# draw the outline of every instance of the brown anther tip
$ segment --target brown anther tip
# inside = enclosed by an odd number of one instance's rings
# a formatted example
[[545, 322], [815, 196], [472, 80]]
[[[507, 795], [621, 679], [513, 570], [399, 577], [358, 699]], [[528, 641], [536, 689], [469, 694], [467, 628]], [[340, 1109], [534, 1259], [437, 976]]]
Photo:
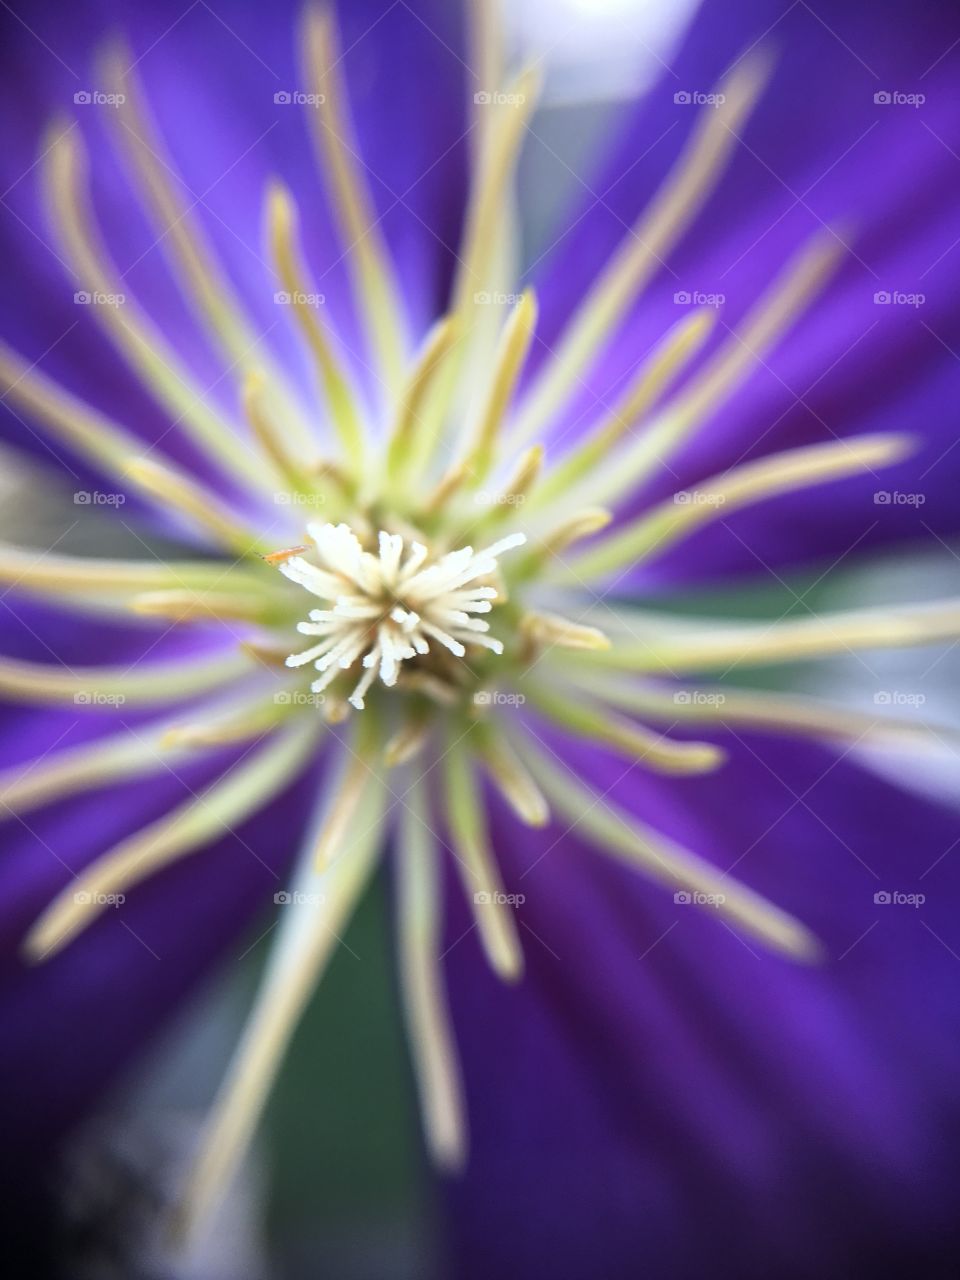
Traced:
[[265, 563], [272, 565], [278, 565], [297, 555], [301, 554], [309, 549], [305, 543], [301, 545], [292, 547], [265, 554], [261, 557]]

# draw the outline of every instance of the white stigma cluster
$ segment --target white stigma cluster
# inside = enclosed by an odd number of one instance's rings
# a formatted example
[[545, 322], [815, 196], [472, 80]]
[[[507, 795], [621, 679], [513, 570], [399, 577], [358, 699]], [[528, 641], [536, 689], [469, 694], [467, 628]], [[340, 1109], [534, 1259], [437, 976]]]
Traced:
[[309, 621], [298, 623], [299, 632], [320, 638], [313, 646], [286, 659], [287, 666], [296, 667], [312, 663], [320, 674], [311, 687], [314, 692], [325, 690], [340, 673], [360, 664], [365, 670], [348, 700], [358, 709], [364, 708], [364, 697], [377, 675], [387, 687], [396, 684], [402, 662], [428, 653], [434, 641], [462, 659], [471, 643], [502, 654], [502, 643], [489, 635], [489, 622], [474, 615], [489, 613], [500, 592], [488, 580], [498, 571], [497, 555], [527, 541], [522, 533], [513, 534], [480, 551], [467, 546], [430, 561], [429, 548], [414, 540], [407, 547], [401, 535], [379, 532], [379, 555], [366, 551], [348, 525], [312, 524], [307, 529], [316, 546], [317, 565], [296, 554], [278, 565], [283, 574], [333, 606], [309, 611]]

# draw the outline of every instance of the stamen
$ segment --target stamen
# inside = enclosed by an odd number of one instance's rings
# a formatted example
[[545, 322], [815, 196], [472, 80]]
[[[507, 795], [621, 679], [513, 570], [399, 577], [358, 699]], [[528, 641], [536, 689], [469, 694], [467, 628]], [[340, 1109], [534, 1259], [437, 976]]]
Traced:
[[846, 741], [922, 739], [943, 741], [955, 737], [955, 731], [946, 725], [934, 725], [884, 714], [880, 716], [799, 696], [734, 688], [725, 683], [716, 689], [664, 688], [645, 684], [639, 685], [612, 678], [586, 675], [565, 664], [563, 676], [596, 697], [624, 710], [632, 710], [663, 723], [735, 725], [787, 734]]
[[398, 879], [397, 924], [401, 987], [424, 1127], [429, 1150], [438, 1167], [453, 1171], [463, 1164], [466, 1146], [466, 1128], [461, 1079], [439, 964], [441, 898], [436, 846], [427, 821], [422, 784], [413, 786], [403, 809], [397, 865]]
[[485, 514], [469, 525], [473, 533], [486, 532], [510, 519], [516, 513], [538, 481], [544, 464], [545, 454], [543, 446], [538, 444], [527, 450], [520, 458], [513, 472], [509, 477], [501, 492], [491, 504]]
[[24, 941], [25, 957], [33, 962], [50, 959], [99, 916], [113, 896], [128, 889], [243, 821], [295, 778], [315, 743], [318, 729], [314, 721], [301, 720], [280, 733], [260, 752], [236, 765], [198, 795], [102, 855], [78, 874], [45, 910]]
[[560, 555], [571, 546], [607, 527], [612, 519], [611, 513], [605, 509], [599, 508], [578, 512], [562, 523], [531, 549], [514, 574], [518, 580], [536, 575], [552, 560]]
[[521, 296], [505, 325], [491, 375], [487, 394], [473, 432], [474, 440], [465, 463], [474, 488], [486, 479], [494, 460], [496, 437], [515, 389], [532, 340], [537, 318], [537, 304], [533, 290], [527, 289]]
[[329, 8], [307, 7], [304, 16], [304, 45], [306, 52], [306, 72], [311, 90], [319, 96], [319, 107], [308, 112], [321, 169], [329, 180], [332, 202], [346, 247], [346, 265], [350, 271], [371, 351], [387, 391], [396, 390], [402, 377], [405, 324], [400, 293], [387, 247], [384, 242], [347, 113], [348, 93], [340, 69], [342, 59], [338, 48], [334, 15]]
[[429, 459], [429, 452], [435, 445], [423, 413], [427, 396], [447, 356], [453, 348], [458, 336], [457, 324], [454, 316], [448, 315], [440, 319], [427, 334], [399, 400], [396, 418], [390, 434], [387, 452], [386, 472], [388, 480], [399, 481], [411, 473], [419, 479]]
[[252, 430], [266, 457], [275, 469], [279, 477], [293, 492], [308, 495], [316, 495], [317, 489], [310, 477], [310, 467], [318, 465], [315, 461], [304, 466], [299, 462], [270, 413], [265, 392], [266, 381], [262, 372], [255, 370], [248, 374], [243, 387], [243, 405]]
[[417, 757], [422, 751], [428, 741], [432, 725], [428, 704], [415, 704], [409, 712], [406, 720], [388, 741], [384, 749], [384, 763], [392, 768], [408, 762]]
[[141, 593], [130, 599], [129, 608], [141, 616], [163, 618], [180, 623], [200, 621], [237, 620], [267, 625], [282, 620], [286, 614], [285, 606], [288, 602], [269, 592], [245, 595], [238, 593], [184, 590], [168, 590]]
[[604, 633], [596, 628], [572, 622], [555, 614], [528, 612], [521, 621], [521, 630], [522, 635], [534, 644], [543, 647], [558, 646], [562, 648], [589, 651], [600, 651], [610, 649], [610, 640]]
[[538, 749], [531, 737], [524, 749], [524, 758], [533, 769], [555, 807], [575, 829], [581, 828], [593, 838], [604, 852], [639, 868], [668, 887], [708, 896], [724, 916], [765, 944], [798, 960], [813, 961], [819, 958], [822, 950], [818, 941], [800, 922], [693, 853], [621, 811], [591, 787], [585, 786], [569, 768], [557, 765]]
[[87, 742], [3, 771], [0, 775], [0, 820], [25, 813], [74, 794], [161, 769], [167, 764], [176, 762], [188, 753], [171, 751], [162, 755], [162, 737], [152, 725], [135, 732], [127, 729], [92, 742]]
[[250, 529], [238, 523], [222, 509], [218, 501], [196, 482], [153, 460], [141, 457], [133, 459], [127, 464], [126, 473], [130, 480], [149, 495], [174, 508], [207, 530], [216, 541], [243, 556], [261, 553], [266, 549]]
[[231, 651], [202, 659], [155, 663], [135, 668], [124, 666], [83, 667], [67, 669], [51, 664], [37, 664], [9, 658], [0, 658], [0, 694], [16, 702], [35, 702], [100, 707], [112, 705], [122, 697], [124, 706], [158, 705], [183, 699], [235, 681], [249, 672], [249, 660], [241, 653]]
[[[933, 604], [847, 611], [768, 624], [732, 625], [727, 619], [699, 620], [695, 625], [678, 627], [678, 619], [628, 614], [625, 610], [607, 605], [605, 612], [612, 617], [621, 616], [625, 637], [606, 652], [590, 654], [589, 662], [636, 672], [658, 672], [673, 675], [694, 671], [724, 670], [742, 665], [749, 667], [811, 659], [862, 649], [920, 646], [960, 637], [960, 602], [948, 601]], [[645, 632], [650, 639], [637, 641], [635, 637]]]
[[549, 691], [544, 687], [528, 681], [524, 687], [533, 704], [550, 719], [571, 733], [608, 745], [631, 760], [635, 760], [656, 771], [674, 774], [697, 774], [713, 771], [725, 761], [726, 753], [712, 743], [678, 741], [652, 732], [645, 727], [612, 715], [583, 701], [575, 701]]
[[290, 714], [290, 704], [279, 701], [274, 697], [266, 703], [259, 697], [253, 705], [241, 710], [235, 710], [232, 714], [192, 723], [176, 723], [159, 736], [159, 744], [162, 751], [180, 747], [203, 748], [227, 745], [261, 736]]
[[444, 758], [446, 810], [454, 845], [454, 855], [485, 953], [494, 971], [506, 981], [517, 981], [522, 974], [523, 958], [511, 907], [506, 904], [498, 869], [489, 844], [484, 812], [472, 766], [462, 744], [453, 740]]
[[[128, 47], [115, 39], [101, 60], [102, 82], [117, 94], [117, 109], [111, 113], [121, 154], [132, 168], [135, 188], [159, 233], [158, 246], [166, 253], [185, 298], [192, 304], [213, 334], [230, 367], [248, 361], [252, 352], [262, 346], [262, 338], [253, 327], [239, 298], [220, 268], [192, 212], [201, 199], [194, 197], [188, 207], [171, 179], [179, 179], [150, 116], [135, 68], [137, 61]], [[269, 368], [271, 389], [280, 415], [304, 448], [309, 446], [310, 436], [300, 408], [290, 394], [284, 374], [263, 350], [257, 358]]]
[[294, 554], [278, 565], [281, 573], [332, 604], [332, 608], [311, 611], [311, 621], [298, 624], [301, 632], [318, 638], [317, 644], [287, 658], [288, 667], [312, 663], [321, 674], [311, 687], [318, 693], [361, 660], [365, 672], [348, 700], [360, 711], [377, 674], [384, 685], [395, 686], [403, 662], [430, 653], [432, 639], [461, 659], [471, 644], [502, 652], [502, 643], [486, 635], [490, 624], [472, 615], [487, 613], [501, 592], [483, 582], [498, 572], [497, 556], [526, 542], [523, 533], [515, 533], [476, 553], [469, 545], [427, 564], [429, 549], [414, 541], [408, 549], [402, 536], [380, 531], [378, 557], [366, 551], [348, 525], [312, 525], [307, 528], [315, 543], [320, 567]]
[[[574, 485], [608, 456], [611, 450], [654, 404], [678, 375], [687, 368], [712, 331], [715, 321], [714, 313], [705, 309], [696, 311], [673, 326], [642, 363], [611, 411], [587, 436], [584, 442], [556, 465], [540, 487], [533, 501], [536, 508], [567, 494]], [[511, 436], [511, 444], [519, 444], [519, 431]]]
[[341, 781], [332, 799], [328, 815], [319, 835], [314, 853], [314, 864], [318, 872], [324, 871], [343, 851], [348, 834], [361, 802], [376, 782], [377, 777], [373, 765], [376, 744], [369, 734], [358, 736], [356, 748], [345, 768]]
[[764, 86], [769, 71], [767, 59], [754, 53], [741, 59], [729, 77], [720, 86], [721, 106], [703, 109], [692, 136], [675, 167], [650, 204], [615, 251], [568, 324], [550, 360], [538, 378], [521, 413], [517, 429], [522, 440], [539, 433], [557, 411], [641, 293], [648, 280], [695, 217], [715, 185], [731, 151], [738, 140], [738, 132]]
[[676, 496], [649, 511], [576, 559], [571, 566], [562, 566], [554, 576], [559, 580], [592, 581], [664, 550], [708, 521], [723, 518], [740, 508], [775, 496], [892, 464], [902, 459], [917, 446], [908, 436], [880, 435], [841, 440], [787, 451], [737, 467], [694, 486], [696, 501], [680, 502]]
[[177, 1223], [179, 1236], [188, 1240], [199, 1225], [217, 1208], [234, 1172], [245, 1154], [290, 1040], [328, 960], [368, 882], [380, 848], [384, 828], [385, 788], [373, 778], [367, 794], [364, 821], [350, 830], [347, 848], [320, 874], [309, 855], [304, 863], [292, 902], [283, 906], [277, 937], [253, 1009], [203, 1133], [196, 1159], [183, 1191]]
[[479, 724], [471, 731], [490, 776], [503, 797], [520, 820], [531, 827], [542, 827], [550, 820], [549, 807], [543, 793], [502, 730], [490, 724]]
[[252, 457], [238, 444], [234, 430], [207, 406], [205, 393], [195, 385], [193, 376], [130, 294], [128, 287], [97, 238], [86, 185], [87, 157], [78, 131], [65, 132], [60, 128], [44, 153], [44, 168], [51, 211], [78, 280], [91, 291], [124, 300], [123, 305], [99, 305], [90, 309], [143, 382], [203, 450], [221, 466], [260, 490], [263, 479]]
[[148, 591], [180, 587], [201, 590], [234, 588], [240, 592], [262, 590], [263, 582], [241, 569], [229, 566], [222, 561], [160, 561], [114, 560], [92, 557], [65, 555], [38, 549], [28, 549], [0, 542], [0, 582], [38, 593], [71, 596], [85, 592], [95, 592], [101, 602], [103, 592]]
[[716, 412], [790, 324], [800, 315], [834, 270], [845, 249], [831, 232], [816, 234], [753, 307], [739, 327], [672, 403], [668, 403], [639, 438], [612, 461], [605, 475], [589, 481], [590, 501], [610, 505], [648, 479], [658, 467], [665, 467], [690, 435]]
[[339, 438], [354, 476], [362, 475], [365, 453], [362, 420], [349, 380], [332, 341], [308, 300], [312, 293], [302, 262], [302, 251], [298, 242], [298, 216], [295, 201], [287, 189], [275, 180], [267, 189], [267, 217], [269, 238], [277, 272], [284, 289], [290, 296], [294, 315], [315, 362], [330, 411], [332, 424]]
[[5, 396], [42, 421], [51, 433], [114, 474], [122, 474], [128, 459], [143, 452], [144, 442], [126, 431], [123, 427], [62, 388], [39, 372], [35, 365], [29, 365], [19, 356], [4, 345], [0, 343], [0, 382]]
[[474, 294], [486, 287], [487, 276], [501, 225], [501, 212], [518, 159], [523, 136], [539, 95], [539, 75], [531, 67], [520, 75], [510, 89], [507, 103], [493, 109], [488, 139], [479, 156], [466, 214], [463, 240], [453, 292], [453, 312], [463, 320], [474, 306]]

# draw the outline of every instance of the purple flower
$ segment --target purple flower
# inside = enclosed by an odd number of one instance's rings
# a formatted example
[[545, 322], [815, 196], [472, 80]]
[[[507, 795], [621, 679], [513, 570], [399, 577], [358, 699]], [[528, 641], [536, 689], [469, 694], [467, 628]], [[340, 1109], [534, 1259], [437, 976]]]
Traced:
[[700, 1275], [719, 1261], [735, 1276], [870, 1274], [953, 1247], [956, 961], [950, 873], [955, 817], [875, 779], [855, 754], [863, 740], [917, 741], [924, 726], [738, 685], [737, 669], [958, 638], [956, 601], [817, 614], [798, 591], [782, 619], [735, 622], [671, 607], [670, 592], [834, 567], [883, 544], [955, 535], [958, 29], [946, 6], [907, 24], [896, 6], [704, 6], [660, 83], [628, 113], [622, 139], [535, 263], [517, 269], [513, 195], [521, 150], [538, 146], [538, 68], [505, 68], [489, 10], [365, 0], [336, 11], [144, 7], [128, 40], [111, 35], [111, 15], [39, 6], [9, 32], [5, 217], [10, 308], [0, 360], [11, 437], [79, 507], [111, 507], [125, 548], [109, 559], [3, 544], [0, 577], [9, 586], [0, 688], [10, 700], [0, 791], [8, 822], [3, 979], [9, 1160], [46, 1158], [158, 1024], [273, 900], [273, 953], [177, 1208], [189, 1230], [216, 1204], [248, 1143], [303, 1008], [370, 877], [388, 855], [396, 882], [398, 970], [429, 1150], [449, 1179], [458, 1275]]

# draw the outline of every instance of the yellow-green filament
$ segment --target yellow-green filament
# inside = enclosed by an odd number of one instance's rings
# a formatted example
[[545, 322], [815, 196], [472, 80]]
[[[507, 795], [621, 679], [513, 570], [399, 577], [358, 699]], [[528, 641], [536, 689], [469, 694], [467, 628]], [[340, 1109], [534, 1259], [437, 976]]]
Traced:
[[401, 821], [397, 866], [398, 876], [397, 924], [400, 984], [428, 1149], [439, 1168], [454, 1170], [462, 1165], [466, 1151], [466, 1125], [460, 1073], [438, 958], [442, 907], [436, 843], [428, 822], [422, 783], [417, 783], [407, 795]]
[[691, 138], [670, 175], [604, 267], [565, 330], [548, 365], [537, 380], [522, 411], [518, 427], [522, 439], [538, 432], [549, 422], [638, 297], [656, 269], [662, 265], [664, 257], [692, 221], [716, 183], [728, 157], [738, 141], [738, 132], [767, 80], [767, 59], [754, 54], [741, 59], [731, 75], [720, 85], [722, 105], [700, 115]]
[[178, 589], [234, 589], [244, 592], [262, 589], [263, 583], [251, 574], [224, 561], [206, 561], [114, 560], [61, 554], [0, 543], [0, 583], [12, 585], [40, 594], [51, 594], [70, 598], [86, 592], [101, 598], [104, 592], [119, 593]]
[[769, 947], [806, 962], [820, 958], [820, 943], [801, 923], [708, 862], [620, 810], [591, 787], [583, 785], [570, 768], [559, 766], [535, 746], [531, 737], [523, 755], [544, 788], [553, 806], [566, 820], [592, 838], [603, 851], [637, 868], [676, 892], [705, 895], [722, 916]]
[[666, 403], [636, 441], [615, 458], [609, 468], [586, 486], [591, 501], [608, 504], [635, 490], [659, 468], [669, 467], [670, 460], [694, 430], [702, 426], [724, 403], [786, 329], [803, 312], [835, 268], [845, 248], [832, 233], [817, 233], [782, 273], [717, 352], [674, 399]]
[[386, 390], [396, 392], [402, 376], [406, 326], [393, 266], [376, 215], [347, 113], [348, 94], [340, 69], [341, 60], [332, 10], [310, 6], [304, 14], [306, 69], [311, 92], [319, 96], [317, 108], [308, 112], [321, 168], [329, 181], [334, 209], [345, 244], [345, 257], [374, 361]]
[[87, 189], [87, 158], [78, 132], [57, 134], [44, 154], [44, 168], [51, 211], [79, 283], [106, 301], [90, 309], [133, 369], [173, 417], [222, 468], [258, 486], [261, 478], [254, 460], [244, 448], [238, 448], [235, 430], [206, 405], [206, 392], [195, 384], [194, 378], [132, 296], [97, 236]]
[[126, 473], [130, 481], [147, 494], [179, 512], [204, 529], [217, 542], [242, 556], [265, 553], [270, 549], [247, 527], [239, 523], [223, 510], [218, 501], [196, 482], [178, 473], [171, 468], [147, 458], [136, 458], [127, 465]]
[[528, 681], [524, 687], [533, 705], [550, 719], [571, 733], [608, 746], [627, 758], [659, 772], [681, 774], [698, 774], [712, 771], [723, 763], [725, 755], [722, 749], [710, 743], [678, 741], [612, 714], [581, 699], [574, 700], [555, 693], [536, 683]]
[[595, 580], [662, 551], [703, 524], [724, 518], [737, 509], [775, 496], [893, 464], [906, 456], [915, 445], [907, 436], [879, 435], [842, 440], [791, 450], [739, 466], [702, 482], [656, 507], [579, 556], [555, 575], [569, 581]]
[[499, 873], [489, 842], [483, 806], [470, 758], [462, 743], [452, 742], [444, 758], [446, 811], [453, 839], [455, 860], [485, 953], [494, 971], [502, 978], [509, 981], [517, 980], [522, 973], [523, 958], [511, 905], [507, 904]]
[[47, 704], [72, 704], [80, 708], [87, 706], [94, 708], [115, 705], [140, 706], [159, 705], [179, 700], [234, 682], [251, 671], [249, 659], [241, 652], [222, 652], [214, 656], [196, 660], [144, 664], [140, 667], [118, 666], [87, 667], [66, 669], [59, 665], [34, 663], [7, 658], [0, 659], [0, 694], [16, 702], [37, 702]]
[[298, 241], [298, 220], [296, 204], [287, 189], [278, 182], [272, 182], [267, 191], [267, 218], [269, 239], [278, 277], [290, 299], [290, 305], [315, 364], [330, 412], [332, 424], [355, 478], [362, 472], [365, 456], [363, 427], [355, 396], [334, 344], [309, 302], [316, 294], [307, 278]]
[[955, 737], [955, 731], [944, 725], [934, 725], [885, 714], [874, 715], [851, 708], [833, 706], [810, 698], [763, 691], [734, 688], [725, 683], [713, 688], [676, 688], [630, 683], [616, 677], [574, 671], [567, 664], [562, 675], [590, 694], [620, 709], [630, 710], [652, 720], [672, 726], [676, 724], [735, 726], [783, 734], [854, 742], [879, 740], [894, 742], [906, 739], [947, 740]]
[[494, 724], [481, 724], [471, 731], [487, 771], [503, 797], [520, 820], [529, 826], [542, 827], [549, 821], [549, 806], [539, 787], [508, 739], [506, 732]]
[[[135, 70], [136, 61], [128, 47], [115, 41], [106, 51], [102, 63], [105, 84], [118, 95], [117, 109], [112, 114], [121, 151], [139, 182], [134, 184], [159, 233], [158, 246], [166, 252], [186, 300], [192, 303], [215, 338], [230, 366], [248, 361], [263, 341], [250, 323], [241, 302], [222, 271], [191, 211], [203, 200], [194, 196], [188, 205], [177, 189], [182, 183], [167, 156], [165, 148], [150, 114]], [[257, 358], [269, 367], [271, 392], [279, 412], [304, 447], [310, 441], [301, 411], [287, 391], [283, 376], [262, 350]]]
[[[538, 507], [567, 495], [570, 489], [607, 457], [610, 451], [641, 419], [700, 350], [713, 328], [715, 317], [711, 311], [699, 310], [672, 327], [643, 362], [612, 409], [588, 435], [585, 440], [551, 470], [534, 499], [534, 506]], [[516, 445], [519, 432], [510, 438]]]
[[534, 109], [539, 91], [539, 76], [530, 68], [520, 75], [505, 96], [506, 102], [488, 108], [493, 112], [487, 144], [482, 147], [468, 204], [464, 236], [453, 294], [453, 311], [463, 321], [477, 305], [474, 295], [487, 289], [488, 275], [502, 224], [501, 213], [519, 156], [527, 122]]
[[250, 758], [245, 758], [198, 795], [100, 856], [73, 879], [45, 910], [24, 941], [25, 954], [33, 961], [50, 958], [93, 922], [113, 900], [157, 871], [232, 829], [261, 807], [297, 775], [317, 739], [317, 725], [301, 720], [278, 733], [275, 739]]
[[471, 484], [476, 487], [485, 480], [494, 461], [497, 436], [516, 386], [533, 337], [537, 316], [537, 303], [533, 291], [528, 289], [522, 295], [511, 314], [504, 328], [494, 365], [490, 375], [489, 385], [474, 431], [474, 439], [466, 464]]
[[370, 779], [363, 820], [352, 828], [342, 854], [321, 875], [311, 869], [315, 863], [311, 856], [297, 888], [299, 899], [282, 906], [278, 940], [269, 958], [255, 1004], [200, 1139], [198, 1152], [182, 1193], [176, 1226], [181, 1237], [189, 1239], [196, 1228], [216, 1209], [248, 1147], [292, 1035], [332, 953], [338, 943], [375, 865], [384, 829], [384, 789], [378, 778]]
[[590, 654], [590, 663], [639, 672], [677, 674], [794, 662], [862, 650], [922, 646], [960, 637], [960, 602], [948, 601], [933, 604], [847, 611], [770, 623], [732, 624], [727, 619], [701, 620], [692, 625], [653, 615], [634, 617], [611, 607], [606, 612], [612, 616], [619, 612], [625, 625], [624, 635], [646, 633], [647, 639], [618, 638], [618, 643], [605, 652]]
[[388, 442], [386, 466], [388, 481], [401, 481], [412, 474], [419, 479], [436, 442], [425, 409], [429, 391], [457, 340], [458, 330], [455, 316], [449, 315], [437, 321], [425, 338], [398, 400], [397, 411]]

